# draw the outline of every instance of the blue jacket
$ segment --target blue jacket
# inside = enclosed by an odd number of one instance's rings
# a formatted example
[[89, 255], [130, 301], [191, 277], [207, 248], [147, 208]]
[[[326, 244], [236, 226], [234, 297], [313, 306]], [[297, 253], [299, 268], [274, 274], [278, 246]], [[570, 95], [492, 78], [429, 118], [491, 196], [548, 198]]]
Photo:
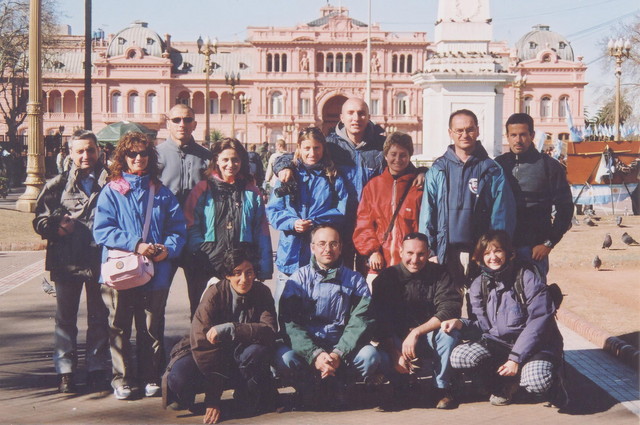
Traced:
[[[521, 364], [527, 361], [534, 355], [538, 353], [546, 353], [558, 359], [562, 356], [563, 340], [556, 323], [554, 306], [546, 284], [541, 281], [531, 270], [525, 270], [523, 276], [524, 299], [527, 305], [522, 305], [517, 299], [517, 295], [514, 287], [515, 277], [519, 271], [517, 267], [509, 265], [506, 269], [485, 276], [485, 272], [474, 280], [470, 287], [469, 294], [473, 314], [477, 317], [475, 322], [466, 323], [480, 329], [487, 337], [496, 339], [513, 345], [509, 359]], [[489, 279], [486, 305], [484, 305], [482, 293], [482, 279]]]
[[[312, 220], [316, 224], [333, 224], [337, 226], [342, 226], [344, 222], [347, 200], [347, 193], [343, 178], [337, 175], [332, 187], [323, 170], [309, 170], [299, 162], [294, 170], [298, 190], [293, 203], [290, 195], [280, 198], [273, 192], [266, 208], [267, 217], [274, 228], [281, 231], [276, 258], [276, 267], [282, 272], [290, 275], [299, 268], [308, 264], [310, 260], [310, 241], [309, 232], [303, 234], [297, 233], [294, 229], [295, 220], [304, 219]], [[276, 181], [276, 188], [280, 186], [280, 181]]]
[[[243, 193], [242, 212], [239, 241], [251, 243], [257, 247], [258, 251], [257, 277], [262, 280], [271, 278], [273, 271], [271, 240], [264, 206], [258, 188], [248, 183]], [[185, 206], [185, 214], [187, 222], [188, 234], [187, 248], [189, 252], [195, 252], [203, 242], [216, 242], [215, 227], [215, 203], [207, 180], [202, 180], [192, 189]]]
[[[149, 194], [149, 177], [123, 173], [123, 178], [109, 183], [103, 189], [98, 199], [93, 230], [94, 238], [98, 244], [103, 245], [102, 262], [106, 261], [108, 249], [112, 248], [130, 252], [134, 252], [141, 239]], [[162, 261], [154, 263], [154, 276], [143, 288], [147, 290], [161, 290], [170, 288], [172, 275], [170, 259], [178, 257], [186, 241], [186, 229], [184, 216], [176, 198], [166, 186], [157, 184], [149, 231], [146, 243], [162, 243], [168, 250], [168, 258]]]
[[362, 275], [343, 266], [339, 266], [334, 276], [328, 276], [322, 272], [312, 263], [297, 270], [286, 283], [280, 302], [280, 320], [284, 323], [287, 334], [290, 339], [292, 349], [311, 364], [322, 351], [335, 352], [343, 359], [347, 359], [356, 354], [358, 349], [369, 341], [373, 330], [374, 320], [369, 290], [366, 281]]
[[[489, 157], [479, 141], [475, 153], [464, 163], [464, 167], [477, 167], [478, 182], [475, 188], [476, 196], [473, 213], [471, 217], [474, 240], [470, 243], [474, 245], [478, 238], [489, 229], [502, 229], [512, 235], [515, 227], [516, 215], [516, 208], [512, 192], [505, 177], [502, 167]], [[444, 264], [445, 257], [449, 241], [449, 210], [448, 206], [449, 186], [454, 185], [465, 185], [469, 182], [450, 181], [447, 171], [447, 161], [457, 161], [461, 162], [455, 154], [452, 144], [445, 154], [437, 159], [426, 175], [424, 194], [421, 207], [419, 223], [420, 232], [427, 234], [433, 255], [437, 255], [440, 264]]]

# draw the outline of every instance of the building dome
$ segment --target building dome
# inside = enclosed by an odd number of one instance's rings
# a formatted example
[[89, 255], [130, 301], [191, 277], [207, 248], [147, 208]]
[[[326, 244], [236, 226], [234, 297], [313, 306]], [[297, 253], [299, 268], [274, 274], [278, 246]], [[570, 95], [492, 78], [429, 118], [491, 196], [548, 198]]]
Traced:
[[520, 60], [527, 60], [534, 59], [541, 50], [546, 49], [554, 50], [560, 59], [570, 61], [574, 61], [574, 52], [568, 40], [563, 36], [558, 33], [551, 31], [549, 26], [543, 25], [536, 25], [516, 43], [517, 55]]
[[107, 56], [111, 57], [124, 55], [129, 48], [133, 47], [139, 47], [147, 55], [161, 57], [165, 48], [162, 40], [158, 34], [149, 28], [147, 23], [142, 21], [135, 21], [126, 28], [118, 32], [111, 41], [107, 51]]

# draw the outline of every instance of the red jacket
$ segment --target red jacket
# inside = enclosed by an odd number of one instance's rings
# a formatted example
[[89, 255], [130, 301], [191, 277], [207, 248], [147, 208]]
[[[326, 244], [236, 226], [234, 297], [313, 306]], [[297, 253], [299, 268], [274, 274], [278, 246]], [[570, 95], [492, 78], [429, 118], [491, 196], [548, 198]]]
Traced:
[[404, 236], [412, 232], [417, 232], [419, 227], [418, 219], [422, 196], [422, 190], [415, 187], [410, 188], [396, 219], [395, 225], [381, 248], [381, 245], [384, 235], [387, 230], [396, 207], [396, 203], [400, 200], [407, 186], [411, 184], [416, 176], [415, 170], [396, 179], [391, 176], [387, 167], [382, 174], [370, 180], [365, 187], [358, 209], [356, 226], [353, 236], [354, 247], [362, 255], [369, 256], [377, 251], [382, 253], [387, 267], [400, 263], [400, 248]]

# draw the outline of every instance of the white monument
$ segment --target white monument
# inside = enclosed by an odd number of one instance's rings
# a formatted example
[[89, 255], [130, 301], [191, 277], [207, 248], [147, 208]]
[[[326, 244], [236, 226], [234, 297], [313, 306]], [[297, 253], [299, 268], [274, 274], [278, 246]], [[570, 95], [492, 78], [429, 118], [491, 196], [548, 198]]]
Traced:
[[480, 139], [491, 156], [500, 155], [502, 148], [503, 87], [511, 82], [514, 76], [507, 73], [508, 64], [504, 58], [490, 51], [490, 43], [493, 37], [491, 21], [489, 0], [439, 0], [438, 18], [435, 28], [434, 52], [430, 54], [424, 65], [424, 71], [413, 76], [413, 81], [423, 88], [423, 124], [423, 158], [432, 160], [442, 155], [451, 142], [447, 131], [449, 114], [459, 109], [469, 109], [478, 116], [480, 131]]

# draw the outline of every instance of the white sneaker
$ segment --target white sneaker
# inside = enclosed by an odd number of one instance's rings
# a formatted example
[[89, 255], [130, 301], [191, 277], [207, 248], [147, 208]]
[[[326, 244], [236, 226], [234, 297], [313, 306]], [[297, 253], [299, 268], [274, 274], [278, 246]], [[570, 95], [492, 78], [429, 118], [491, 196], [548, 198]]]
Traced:
[[122, 385], [114, 389], [114, 394], [117, 400], [125, 400], [129, 399], [132, 393], [131, 388], [127, 385]]
[[155, 383], [148, 383], [145, 387], [145, 396], [148, 397], [153, 397], [159, 395], [161, 387]]

